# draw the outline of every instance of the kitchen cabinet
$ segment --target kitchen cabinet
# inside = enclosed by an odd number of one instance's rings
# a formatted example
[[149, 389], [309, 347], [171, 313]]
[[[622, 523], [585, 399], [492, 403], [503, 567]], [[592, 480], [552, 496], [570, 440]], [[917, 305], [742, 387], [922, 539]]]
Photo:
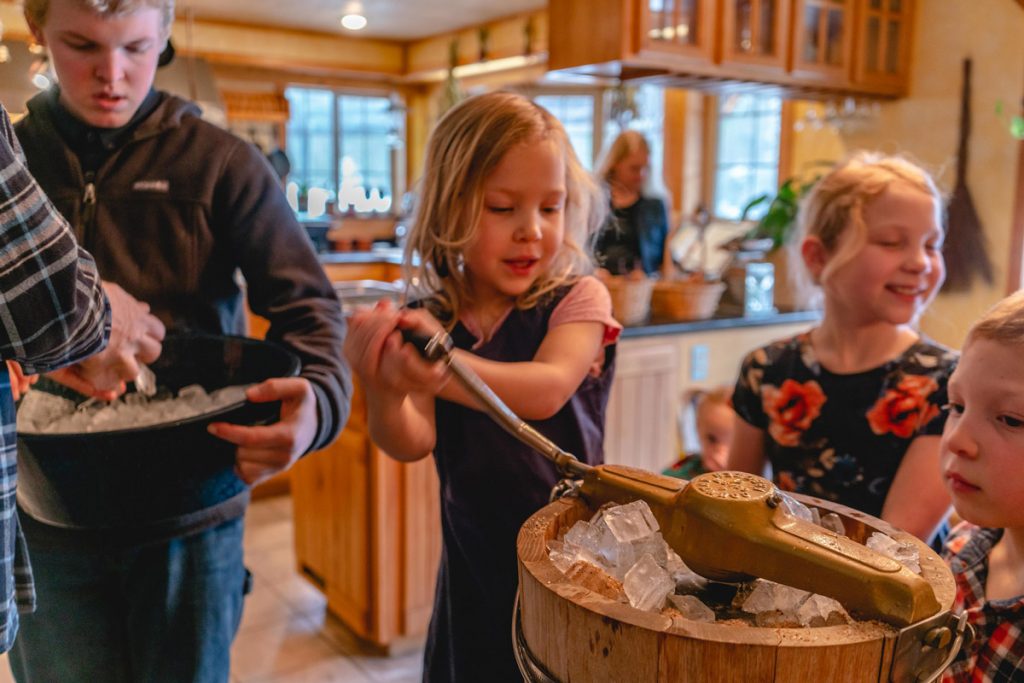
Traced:
[[364, 640], [387, 651], [397, 651], [419, 642], [426, 632], [433, 605], [434, 586], [441, 547], [439, 484], [431, 457], [412, 463], [397, 463], [373, 444], [367, 432], [365, 399], [357, 383], [353, 397], [352, 416], [337, 442], [304, 458], [293, 467], [291, 484], [295, 525], [295, 551], [299, 571], [325, 594], [328, 609]]
[[[439, 485], [432, 457], [412, 463], [396, 462], [374, 444], [369, 436], [365, 395], [355, 379], [350, 419], [338, 439], [328, 447], [304, 457], [291, 470], [291, 490], [294, 509], [296, 559], [299, 571], [326, 595], [327, 609], [367, 642], [386, 651], [396, 651], [421, 641], [426, 632], [433, 605], [434, 588], [441, 547]], [[398, 275], [397, 263], [365, 257], [361, 254], [324, 255], [324, 269], [332, 281], [367, 279], [390, 281]]]
[[605, 438], [605, 461], [659, 472], [677, 459], [682, 445], [678, 418], [684, 392], [697, 387], [708, 388], [735, 383], [742, 358], [750, 351], [778, 339], [789, 337], [809, 328], [819, 317], [818, 312], [806, 311], [759, 318], [719, 319], [625, 328], [618, 345], [615, 376], [608, 404]]
[[839, 95], [897, 96], [906, 92], [913, 11], [913, 0], [549, 0], [549, 68], [588, 75], [629, 79], [649, 79], [680, 87], [724, 91], [768, 85], [777, 92], [796, 97], [833, 97]]
[[889, 94], [901, 94], [905, 92], [910, 66], [910, 56], [914, 9], [914, 0], [859, 0], [853, 80], [857, 87]]
[[711, 64], [713, 56], [716, 3], [712, 0], [642, 0], [638, 5], [638, 55], [669, 55]]
[[726, 0], [722, 7], [722, 28], [720, 42], [720, 60], [723, 65], [732, 65], [738, 69], [751, 72], [782, 73], [786, 72], [790, 30], [790, 9], [792, 0]]
[[853, 43], [852, 36], [854, 0], [795, 0], [794, 7], [792, 53], [792, 71], [795, 76], [805, 80], [839, 86], [849, 86]]
[[549, 43], [548, 68], [552, 70], [568, 69], [585, 74], [626, 78], [662, 74], [682, 64], [692, 70], [710, 70], [713, 66], [718, 4], [716, 0], [550, 0], [548, 5]]

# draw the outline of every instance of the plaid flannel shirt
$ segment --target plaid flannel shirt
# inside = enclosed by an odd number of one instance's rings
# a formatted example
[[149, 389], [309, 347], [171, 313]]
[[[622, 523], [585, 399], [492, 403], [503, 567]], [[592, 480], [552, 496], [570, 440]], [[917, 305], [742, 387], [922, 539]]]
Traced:
[[[93, 259], [77, 245], [70, 227], [45, 196], [27, 170], [6, 111], [0, 105], [0, 359], [19, 361], [27, 374], [48, 371], [80, 360], [103, 348], [109, 333], [109, 310]], [[18, 522], [15, 497], [17, 476], [15, 411], [6, 367], [0, 366], [0, 651], [8, 650], [17, 634], [18, 612], [34, 609], [34, 591], [25, 543]]]
[[976, 632], [972, 643], [961, 651], [942, 677], [942, 683], [1006, 683], [1024, 680], [1024, 596], [1003, 600], [987, 601], [985, 597], [989, 553], [1002, 535], [1003, 529], [981, 528], [963, 522], [955, 528], [947, 541], [945, 555], [956, 580], [957, 590], [953, 611], [968, 613], [967, 619]]

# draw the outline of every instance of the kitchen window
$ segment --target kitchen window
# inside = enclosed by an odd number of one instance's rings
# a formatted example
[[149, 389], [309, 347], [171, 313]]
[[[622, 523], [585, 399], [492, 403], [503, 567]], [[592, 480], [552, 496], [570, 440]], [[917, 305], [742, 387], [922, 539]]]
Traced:
[[549, 111], [564, 127], [575, 152], [586, 169], [592, 170], [595, 157], [595, 96], [588, 94], [545, 94], [532, 97], [535, 102]]
[[313, 88], [290, 87], [285, 90], [291, 112], [287, 128], [287, 149], [292, 166], [287, 191], [294, 208], [307, 211], [311, 217], [322, 215], [328, 201], [334, 201], [339, 212], [353, 211], [357, 213], [388, 212], [393, 204], [394, 153], [402, 138], [401, 117], [396, 115], [392, 101], [388, 96], [356, 94]]
[[[779, 167], [782, 107], [782, 100], [777, 96], [746, 95], [721, 96], [718, 101], [717, 151], [714, 170], [714, 213], [718, 218], [734, 220], [739, 219], [745, 206], [753, 199], [763, 194], [774, 195], [779, 185]], [[756, 219], [767, 210], [767, 202], [751, 211], [749, 218]]]
[[[637, 130], [644, 135], [650, 149], [650, 166], [649, 173], [655, 188], [662, 191], [664, 183], [663, 169], [664, 163], [664, 88], [658, 85], [641, 84], [633, 88], [633, 101], [635, 105], [635, 115], [631, 117], [627, 125], [627, 129]], [[604, 130], [605, 150], [611, 145], [622, 131], [620, 124], [609, 117]]]

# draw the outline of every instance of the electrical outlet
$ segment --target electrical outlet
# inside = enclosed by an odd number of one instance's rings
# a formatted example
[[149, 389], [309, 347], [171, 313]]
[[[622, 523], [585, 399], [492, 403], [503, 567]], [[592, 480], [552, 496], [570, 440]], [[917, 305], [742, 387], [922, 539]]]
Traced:
[[709, 349], [707, 344], [696, 344], [690, 347], [690, 381], [703, 381], [708, 378], [709, 370]]

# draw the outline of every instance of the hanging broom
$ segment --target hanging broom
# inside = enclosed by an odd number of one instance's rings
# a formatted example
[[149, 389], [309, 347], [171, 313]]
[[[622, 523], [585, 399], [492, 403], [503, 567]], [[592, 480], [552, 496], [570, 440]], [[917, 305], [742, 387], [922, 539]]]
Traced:
[[988, 285], [993, 283], [993, 268], [986, 249], [987, 243], [980, 220], [966, 182], [968, 162], [968, 140], [970, 132], [970, 85], [972, 61], [969, 57], [963, 61], [963, 84], [959, 147], [958, 151], [956, 184], [947, 208], [948, 214], [948, 228], [943, 252], [948, 273], [942, 291], [967, 291], [974, 277], [978, 274]]

